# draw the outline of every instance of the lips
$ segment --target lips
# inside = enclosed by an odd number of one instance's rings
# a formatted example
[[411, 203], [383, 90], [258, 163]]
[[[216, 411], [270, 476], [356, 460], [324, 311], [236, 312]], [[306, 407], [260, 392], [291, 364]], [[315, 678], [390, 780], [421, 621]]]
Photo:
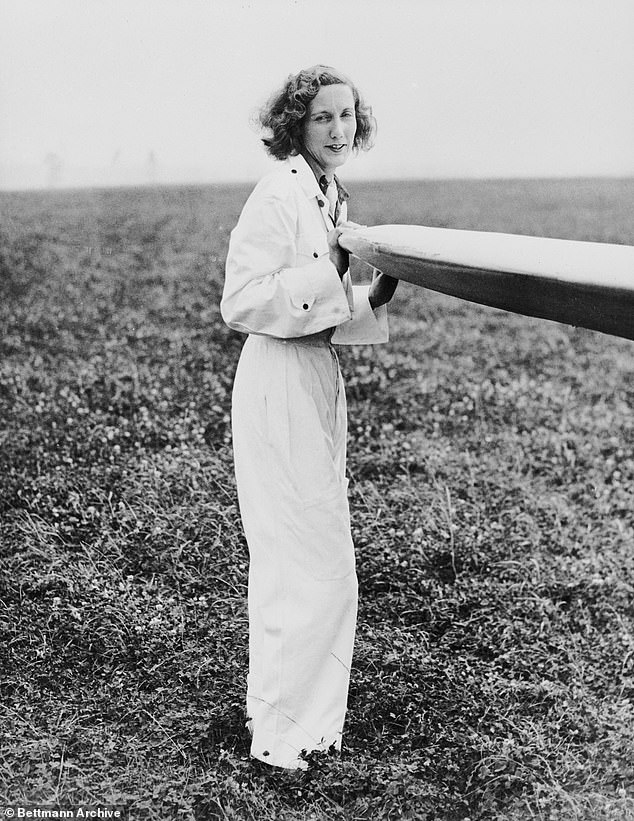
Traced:
[[345, 149], [347, 146], [347, 144], [334, 144], [330, 145], [327, 145], [326, 148], [330, 150], [338, 153]]

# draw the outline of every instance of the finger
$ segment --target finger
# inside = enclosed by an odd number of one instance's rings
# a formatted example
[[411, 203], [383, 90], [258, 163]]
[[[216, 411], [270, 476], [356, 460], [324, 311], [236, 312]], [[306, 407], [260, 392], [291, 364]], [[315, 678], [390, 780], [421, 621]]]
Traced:
[[345, 221], [338, 224], [343, 229], [352, 229], [365, 228], [368, 226], [351, 221]]

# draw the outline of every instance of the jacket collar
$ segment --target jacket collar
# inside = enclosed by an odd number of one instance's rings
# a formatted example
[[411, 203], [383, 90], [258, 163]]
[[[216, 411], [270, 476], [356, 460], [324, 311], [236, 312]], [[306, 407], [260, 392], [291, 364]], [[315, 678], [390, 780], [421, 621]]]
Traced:
[[[302, 154], [294, 156], [290, 156], [286, 161], [290, 173], [297, 174], [299, 183], [307, 198], [317, 197], [321, 197], [323, 192], [318, 181], [318, 176], [322, 170], [317, 165], [313, 168]], [[335, 175], [334, 179], [337, 185], [339, 202], [341, 203], [349, 198], [348, 192]]]

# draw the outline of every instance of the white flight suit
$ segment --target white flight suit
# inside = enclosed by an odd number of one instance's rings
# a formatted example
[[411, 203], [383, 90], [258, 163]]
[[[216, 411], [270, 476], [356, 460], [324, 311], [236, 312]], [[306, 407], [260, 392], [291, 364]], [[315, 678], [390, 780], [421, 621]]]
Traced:
[[[249, 670], [247, 686], [247, 709], [252, 737], [251, 756], [273, 765], [289, 768], [304, 767], [300, 752], [341, 747], [357, 613], [357, 583], [346, 490], [346, 402], [338, 361], [331, 343], [356, 344], [388, 341], [386, 306], [373, 311], [368, 303], [368, 286], [352, 286], [348, 273], [341, 280], [328, 254], [327, 233], [332, 227], [327, 202], [308, 163], [300, 156], [289, 158], [260, 181], [246, 203], [230, 241], [221, 311], [227, 325], [248, 335], [240, 357], [233, 390], [232, 423], [235, 469], [241, 515], [250, 554], [249, 581]], [[344, 201], [339, 222], [347, 219]]]

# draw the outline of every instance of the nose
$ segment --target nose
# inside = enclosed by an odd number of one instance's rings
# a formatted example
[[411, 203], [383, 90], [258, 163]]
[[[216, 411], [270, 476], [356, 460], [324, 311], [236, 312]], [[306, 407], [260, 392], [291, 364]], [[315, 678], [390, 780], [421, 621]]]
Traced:
[[337, 116], [332, 119], [331, 123], [330, 134], [331, 138], [342, 137], [343, 135], [343, 129], [342, 122], [340, 117]]

